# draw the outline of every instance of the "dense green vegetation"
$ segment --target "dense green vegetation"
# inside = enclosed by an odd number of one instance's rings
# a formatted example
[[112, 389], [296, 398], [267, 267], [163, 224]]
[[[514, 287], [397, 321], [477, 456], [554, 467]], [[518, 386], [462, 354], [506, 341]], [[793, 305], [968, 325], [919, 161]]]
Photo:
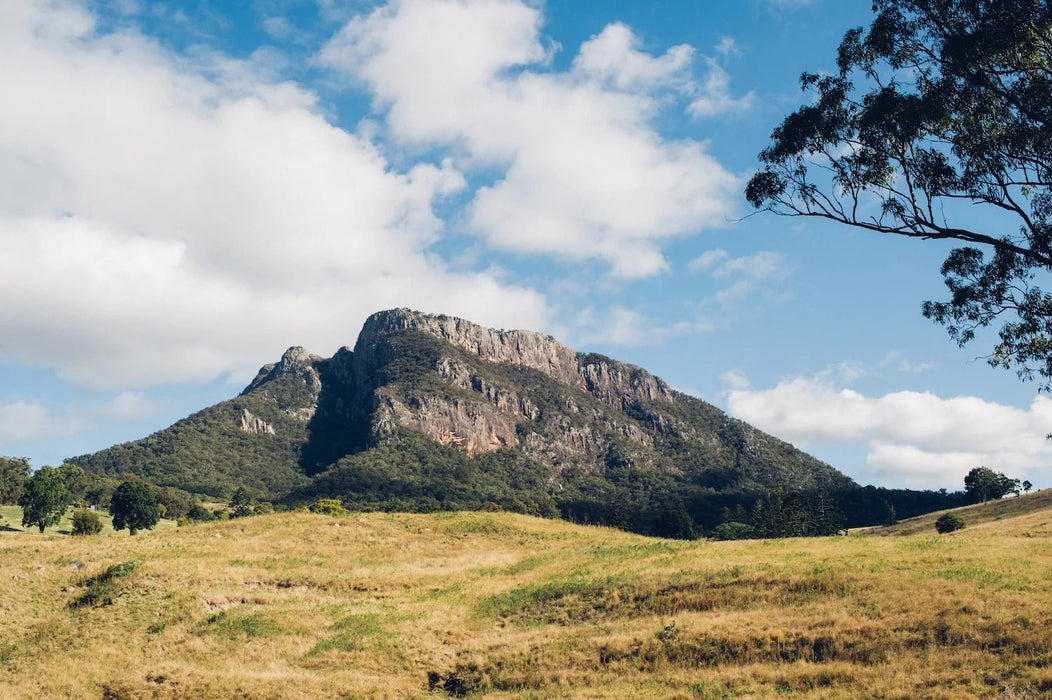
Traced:
[[[118, 477], [124, 474], [135, 474], [157, 485], [175, 487], [186, 492], [225, 498], [240, 485], [260, 496], [285, 493], [309, 480], [298, 468], [298, 453], [306, 435], [305, 424], [288, 416], [263, 396], [246, 395], [202, 410], [165, 429], [138, 441], [121, 444], [94, 454], [74, 457], [70, 461], [96, 473]], [[261, 435], [242, 431], [236, 424], [244, 408], [275, 426], [275, 435]]]

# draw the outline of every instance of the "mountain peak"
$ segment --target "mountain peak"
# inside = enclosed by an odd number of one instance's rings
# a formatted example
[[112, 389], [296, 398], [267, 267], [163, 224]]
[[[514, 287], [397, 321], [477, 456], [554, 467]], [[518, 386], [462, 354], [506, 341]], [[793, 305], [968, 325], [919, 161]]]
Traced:
[[[312, 495], [338, 495], [353, 503], [377, 497], [387, 506], [438, 507], [505, 499], [514, 506], [518, 487], [584, 518], [606, 518], [607, 501], [637, 482], [654, 491], [654, 498], [693, 504], [693, 517], [711, 527], [724, 497], [783, 489], [847, 488], [854, 484], [833, 468], [693, 397], [675, 391], [645, 369], [595, 354], [579, 353], [540, 331], [491, 329], [460, 318], [399, 308], [374, 313], [365, 322], [353, 350], [343, 348], [330, 358], [319, 357], [298, 346], [289, 347], [278, 362], [266, 365], [240, 396], [191, 416], [179, 425], [133, 445], [75, 460], [89, 468], [113, 472], [148, 472], [166, 484], [210, 494], [245, 484], [271, 499], [294, 498], [293, 491], [309, 482]], [[441, 488], [421, 491], [418, 483], [441, 476]], [[486, 480], [489, 496], [464, 496]], [[504, 485], [501, 474], [520, 486]], [[380, 479], [378, 470], [394, 470]]]
[[310, 353], [301, 346], [291, 346], [283, 354], [280, 360], [276, 363], [269, 363], [261, 367], [253, 381], [240, 394], [245, 395], [267, 383], [285, 377], [301, 380], [315, 393], [320, 390], [321, 382], [317, 367], [324, 362], [325, 358]]

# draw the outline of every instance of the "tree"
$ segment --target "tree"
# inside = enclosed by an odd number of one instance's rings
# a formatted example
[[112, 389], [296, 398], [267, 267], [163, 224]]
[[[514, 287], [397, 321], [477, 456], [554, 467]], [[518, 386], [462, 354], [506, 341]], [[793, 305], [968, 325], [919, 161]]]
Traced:
[[152, 529], [160, 519], [160, 508], [157, 495], [144, 481], [125, 481], [117, 487], [111, 498], [109, 509], [113, 519], [113, 526], [115, 530], [128, 529], [130, 535], [134, 536], [139, 529]]
[[231, 498], [229, 505], [231, 509], [231, 517], [237, 518], [252, 515], [251, 501], [246, 490], [242, 487], [238, 487]]
[[18, 502], [23, 510], [22, 527], [36, 526], [42, 534], [46, 527], [57, 525], [70, 503], [70, 497], [60, 470], [45, 465], [25, 481], [24, 490]]
[[30, 462], [24, 458], [10, 458], [0, 457], [0, 505], [13, 505], [18, 503], [23, 491], [25, 482], [31, 471]]
[[[1015, 369], [1022, 380], [1038, 376], [1044, 389], [1052, 388], [1052, 296], [1038, 286], [1052, 269], [1052, 139], [1049, 134], [1052, 111], [1052, 5], [1045, 0], [873, 0], [876, 16], [869, 28], [848, 31], [839, 48], [835, 75], [803, 74], [802, 87], [816, 91], [815, 101], [788, 116], [772, 135], [773, 143], [759, 155], [764, 167], [747, 183], [746, 196], [756, 208], [786, 215], [816, 217], [871, 231], [924, 239], [942, 239], [966, 244], [950, 252], [942, 268], [950, 300], [923, 303], [923, 315], [942, 325], [961, 347], [972, 340], [979, 329], [999, 323], [999, 338], [987, 358], [991, 365]], [[993, 216], [984, 227], [966, 204], [981, 204]], [[856, 89], [855, 79], [862, 79], [866, 88]]]
[[965, 492], [970, 502], [984, 502], [990, 500], [997, 500], [1010, 493], [1018, 493], [1020, 489], [1020, 483], [1018, 479], [1011, 479], [1002, 473], [996, 472], [984, 466], [979, 466], [970, 470], [964, 479]]
[[69, 496], [69, 503], [72, 505], [82, 505], [89, 485], [87, 476], [84, 470], [75, 464], [68, 462], [64, 462], [58, 469], [58, 473], [64, 484]]
[[1024, 480], [1021, 485], [1024, 492], [1029, 493], [1033, 487], [1032, 483], [1028, 480]]

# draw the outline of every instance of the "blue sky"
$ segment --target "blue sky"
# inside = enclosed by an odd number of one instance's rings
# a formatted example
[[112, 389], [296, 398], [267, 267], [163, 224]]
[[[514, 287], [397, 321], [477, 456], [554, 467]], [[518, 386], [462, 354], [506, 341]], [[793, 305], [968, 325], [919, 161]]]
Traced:
[[869, 22], [869, 1], [801, 0], [538, 2], [527, 0], [259, 0], [243, 3], [41, 0], [0, 0], [0, 61], [4, 107], [0, 115], [0, 454], [29, 456], [37, 467], [147, 434], [239, 391], [259, 367], [295, 344], [325, 356], [353, 342], [367, 314], [398, 305], [461, 316], [493, 327], [543, 329], [571, 346], [643, 365], [668, 381], [823, 458], [862, 483], [959, 488], [969, 467], [982, 464], [1043, 486], [1052, 485], [1052, 402], [1034, 387], [984, 364], [982, 341], [961, 351], [920, 314], [920, 303], [944, 295], [938, 269], [948, 247], [862, 233], [815, 222], [751, 214], [741, 191], [774, 127], [801, 102], [799, 73], [833, 69], [836, 44], [847, 29]]

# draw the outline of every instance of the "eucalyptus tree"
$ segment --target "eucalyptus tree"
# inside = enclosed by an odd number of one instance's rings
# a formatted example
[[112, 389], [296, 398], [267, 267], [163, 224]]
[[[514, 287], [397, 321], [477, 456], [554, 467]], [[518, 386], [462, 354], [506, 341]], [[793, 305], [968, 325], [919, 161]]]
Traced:
[[[1046, 391], [1052, 384], [1052, 295], [1045, 291], [1052, 267], [1052, 4], [1045, 0], [873, 0], [875, 17], [869, 27], [849, 30], [839, 47], [835, 73], [805, 73], [800, 81], [814, 99], [785, 118], [772, 135], [772, 144], [759, 155], [763, 166], [746, 185], [746, 197], [758, 209], [793, 216], [818, 217], [876, 233], [957, 242], [941, 269], [950, 294], [946, 300], [923, 302], [923, 315], [942, 325], [960, 346], [971, 342], [980, 328], [995, 327], [998, 336], [985, 358], [993, 365], [1014, 369], [1022, 379], [1037, 378]], [[978, 205], [991, 216], [976, 216], [974, 206]]]

